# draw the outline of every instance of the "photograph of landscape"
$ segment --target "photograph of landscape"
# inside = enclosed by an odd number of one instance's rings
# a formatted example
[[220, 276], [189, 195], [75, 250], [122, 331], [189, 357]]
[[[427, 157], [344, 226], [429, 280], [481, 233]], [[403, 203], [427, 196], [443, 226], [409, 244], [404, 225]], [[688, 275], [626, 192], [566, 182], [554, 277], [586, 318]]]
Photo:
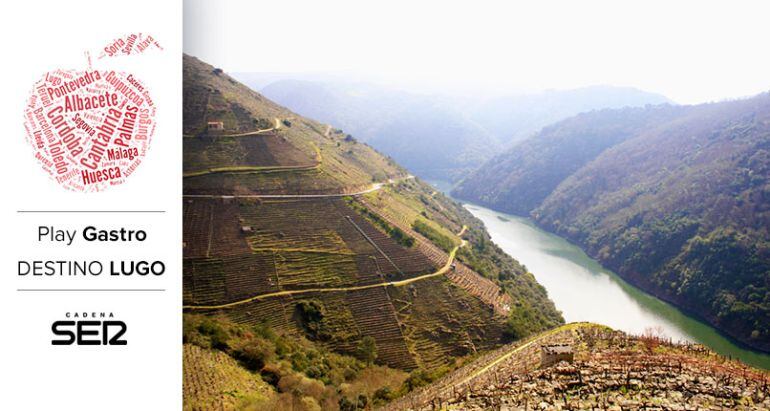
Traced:
[[183, 75], [183, 397], [185, 410], [770, 410], [770, 59], [766, 56], [767, 20], [761, 2], [628, 2], [622, 1], [466, 2], [240, 1], [185, 0]]

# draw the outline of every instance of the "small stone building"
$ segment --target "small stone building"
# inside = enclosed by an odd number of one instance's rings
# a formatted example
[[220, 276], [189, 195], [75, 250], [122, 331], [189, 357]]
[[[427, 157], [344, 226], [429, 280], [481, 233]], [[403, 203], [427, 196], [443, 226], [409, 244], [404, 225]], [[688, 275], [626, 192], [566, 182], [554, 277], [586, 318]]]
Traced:
[[574, 354], [572, 346], [568, 344], [553, 344], [549, 345], [541, 345], [541, 368], [548, 367], [562, 361], [566, 361], [572, 363], [574, 359]]
[[224, 129], [224, 125], [222, 121], [208, 121], [207, 124], [207, 129], [210, 131], [223, 131]]

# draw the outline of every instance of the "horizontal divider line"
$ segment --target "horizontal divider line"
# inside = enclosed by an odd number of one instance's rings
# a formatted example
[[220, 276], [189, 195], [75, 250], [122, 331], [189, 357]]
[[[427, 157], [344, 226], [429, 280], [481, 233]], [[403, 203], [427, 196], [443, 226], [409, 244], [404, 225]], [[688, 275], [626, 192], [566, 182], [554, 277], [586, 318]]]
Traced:
[[144, 292], [163, 292], [167, 289], [17, 289], [17, 291], [22, 292], [50, 291], [61, 292], [66, 292], [73, 291], [71, 292], [88, 291], [99, 291], [99, 292], [103, 291], [107, 292], [114, 291]]
[[165, 210], [17, 210], [17, 213], [165, 213]]

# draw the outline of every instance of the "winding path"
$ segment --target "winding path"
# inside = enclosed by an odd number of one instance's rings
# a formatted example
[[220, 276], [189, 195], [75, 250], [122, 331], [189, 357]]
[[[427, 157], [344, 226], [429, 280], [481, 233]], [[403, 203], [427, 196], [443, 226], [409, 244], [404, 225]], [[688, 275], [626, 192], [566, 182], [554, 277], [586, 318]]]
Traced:
[[268, 132], [281, 129], [281, 123], [280, 119], [276, 117], [274, 120], [274, 126], [270, 128], [264, 129], [243, 133], [233, 134], [229, 134], [217, 135], [217, 137], [243, 137], [257, 135]]
[[313, 194], [259, 194], [237, 195], [208, 195], [204, 194], [196, 195], [190, 194], [182, 196], [186, 198], [219, 198], [223, 199], [242, 198], [336, 198], [350, 196], [358, 196], [379, 190], [385, 186], [394, 184], [401, 181], [415, 178], [412, 174], [405, 177], [393, 179], [389, 179], [386, 183], [374, 183], [370, 188], [358, 192], [350, 193]]
[[404, 396], [375, 409], [383, 411], [410, 409], [417, 410], [431, 408], [433, 399], [442, 397], [446, 398], [454, 395], [456, 391], [461, 392], [472, 385], [479, 383], [478, 378], [484, 378], [485, 374], [494, 373], [497, 367], [505, 364], [512, 359], [529, 348], [548, 341], [552, 337], [560, 333], [577, 329], [583, 327], [593, 327], [597, 324], [583, 322], [576, 322], [562, 325], [504, 346], [468, 364], [453, 371], [432, 384], [411, 392]]
[[[257, 295], [249, 298], [229, 303], [216, 305], [184, 305], [182, 309], [197, 310], [204, 310], [230, 308], [257, 300], [273, 297], [310, 293], [327, 292], [355, 291], [375, 288], [392, 286], [397, 287], [405, 286], [418, 281], [443, 275], [452, 270], [455, 256], [458, 249], [465, 246], [468, 243], [463, 239], [460, 245], [456, 246], [449, 254], [448, 260], [440, 269], [435, 272], [407, 279], [360, 286], [342, 287], [316, 288], [297, 290], [287, 290]], [[466, 227], [464, 225], [461, 233], [465, 231]]]
[[506, 361], [514, 355], [539, 342], [546, 338], [563, 331], [574, 329], [579, 327], [589, 325], [589, 323], [569, 323], [543, 332], [522, 343], [517, 341], [511, 349], [507, 350], [500, 355], [490, 359], [488, 361], [485, 365], [459, 381], [454, 385], [463, 385], [468, 383], [477, 377], [486, 373], [498, 365]]
[[189, 172], [183, 174], [183, 178], [197, 177], [211, 174], [230, 173], [244, 174], [255, 173], [266, 173], [286, 171], [302, 171], [318, 169], [322, 163], [319, 162], [313, 165], [301, 166], [244, 166], [226, 167], [214, 168], [206, 170]]
[[[270, 128], [257, 130], [249, 132], [233, 134], [229, 134], [215, 135], [217, 137], [241, 137], [257, 135], [268, 132], [280, 129], [282, 125], [280, 119], [276, 117], [274, 120], [274, 126]], [[196, 135], [190, 134], [183, 134], [183, 138], [191, 138], [196, 137]]]

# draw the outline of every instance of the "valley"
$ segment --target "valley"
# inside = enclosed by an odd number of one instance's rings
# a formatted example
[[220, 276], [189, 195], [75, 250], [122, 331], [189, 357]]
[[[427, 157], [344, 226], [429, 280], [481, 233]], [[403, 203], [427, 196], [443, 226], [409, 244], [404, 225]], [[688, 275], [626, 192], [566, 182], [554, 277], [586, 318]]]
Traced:
[[767, 352], [770, 346], [768, 277], [770, 273], [768, 246], [770, 175], [768, 158], [770, 95], [766, 93], [738, 100], [688, 106], [654, 106], [637, 109], [605, 110], [585, 113], [544, 128], [541, 132], [492, 160], [464, 180], [452, 192], [458, 198], [517, 215], [530, 217], [541, 227], [579, 245], [587, 254], [620, 275], [624, 280], [703, 319], [729, 337], [755, 349]]
[[[768, 357], [742, 349], [669, 305], [634, 289], [564, 240], [540, 230], [522, 219], [474, 206], [463, 206], [350, 134], [289, 111], [245, 87], [220, 70], [185, 55], [185, 99], [183, 235], [184, 264], [183, 295], [186, 408], [190, 410], [223, 409], [419, 409], [440, 406], [461, 409], [487, 409], [505, 404], [520, 407], [522, 399], [537, 396], [538, 407], [617, 406], [622, 403], [637, 408], [655, 403], [674, 409], [681, 404], [742, 406], [767, 403], [767, 375], [731, 360], [732, 356], [766, 369]], [[578, 167], [660, 118], [678, 117], [684, 109], [626, 109], [611, 122], [631, 113], [642, 113], [637, 124], [612, 124], [590, 150], [579, 151]], [[729, 393], [695, 377], [668, 391], [684, 395], [661, 399], [662, 387], [672, 387], [675, 371], [687, 369], [688, 377], [708, 369], [719, 371], [718, 384], [729, 385]], [[536, 360], [544, 344], [563, 343], [576, 353], [574, 362], [546, 364]], [[562, 388], [585, 376], [592, 392]], [[592, 324], [564, 324], [565, 320], [601, 322], [623, 332]], [[549, 185], [576, 172], [562, 168]], [[654, 371], [648, 380], [638, 364], [648, 364]], [[532, 194], [528, 199], [541, 202], [544, 197]], [[714, 352], [690, 341], [707, 343]]]
[[[770, 369], [770, 355], [751, 350], [725, 337], [711, 326], [648, 294], [627, 283], [586, 255], [580, 248], [557, 236], [538, 228], [531, 220], [498, 212], [479, 206], [470, 204], [465, 205], [473, 214], [484, 222], [494, 241], [510, 254], [514, 255], [534, 273], [539, 283], [543, 284], [557, 307], [569, 322], [586, 321], [603, 324], [628, 333], [641, 334], [650, 327], [661, 327], [663, 334], [675, 341], [680, 340], [703, 344], [721, 355], [732, 357], [759, 368]], [[586, 304], [586, 296], [602, 296]]]
[[770, 62], [761, 52], [767, 26], [756, 4], [655, 4], [499, 2], [480, 5], [449, 2], [326, 3], [249, 2], [221, 3], [185, 0], [182, 131], [176, 134], [183, 147], [182, 238], [183, 395], [185, 411], [355, 411], [770, 410], [770, 96], [767, 80]]

